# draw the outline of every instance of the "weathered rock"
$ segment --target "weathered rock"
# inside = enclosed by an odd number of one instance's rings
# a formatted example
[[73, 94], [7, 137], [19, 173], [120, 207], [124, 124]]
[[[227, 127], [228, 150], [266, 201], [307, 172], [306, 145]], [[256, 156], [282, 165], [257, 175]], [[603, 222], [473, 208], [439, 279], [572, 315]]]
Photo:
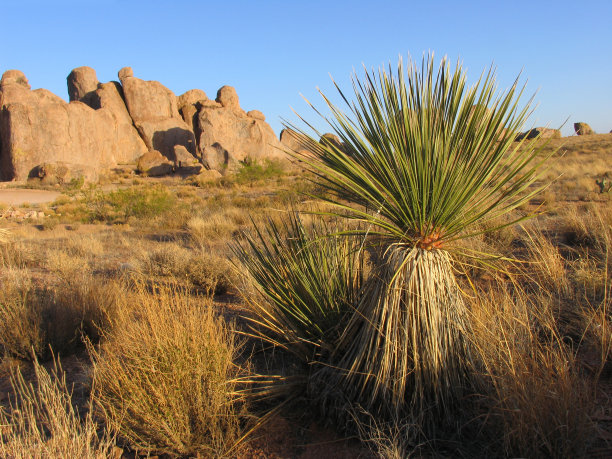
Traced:
[[87, 97], [91, 93], [97, 90], [98, 86], [98, 81], [96, 73], [94, 69], [86, 66], [84, 66], [73, 69], [67, 78], [67, 82], [69, 98], [70, 101], [84, 101], [83, 99]]
[[63, 162], [58, 162], [56, 163], [47, 163], [34, 167], [30, 172], [30, 179], [39, 179], [43, 184], [48, 185], [64, 184], [69, 183], [71, 179], [83, 176], [87, 176], [91, 179], [97, 179], [98, 171], [86, 165], [78, 166]]
[[343, 145], [339, 137], [336, 135], [332, 133], [326, 133], [321, 136], [321, 137], [319, 142], [323, 145], [329, 145], [329, 144], [333, 145], [339, 149], [342, 149]]
[[29, 91], [27, 81], [11, 72], [8, 77], [2, 79], [0, 98], [1, 111], [0, 116], [0, 137], [2, 145], [0, 152], [0, 180], [24, 180], [28, 178], [35, 167], [50, 163], [64, 163], [70, 165], [71, 169], [82, 172], [88, 180], [96, 180], [96, 171], [110, 167], [113, 163], [114, 141], [109, 134], [113, 129], [113, 119], [109, 113], [95, 110], [80, 102], [73, 102], [69, 104], [46, 90]]
[[232, 110], [241, 111], [239, 103], [239, 99], [236, 90], [231, 86], [226, 85], [220, 88], [217, 93], [216, 101], [224, 107]]
[[125, 78], [132, 77], [134, 76], [133, 71], [131, 67], [123, 67], [123, 68], [119, 70], [118, 75], [119, 79], [121, 80]]
[[184, 146], [180, 145], [174, 145], [174, 155], [173, 160], [176, 168], [181, 168], [192, 167], [199, 164], [198, 158], [191, 154]]
[[98, 84], [98, 89], [90, 96], [86, 98], [92, 108], [103, 111], [108, 112], [114, 121], [114, 129], [108, 134], [111, 138], [114, 147], [111, 161], [116, 164], [122, 164], [133, 163], [141, 156], [148, 151], [147, 147], [134, 126], [123, 99], [122, 89], [119, 83], [115, 82]]
[[577, 135], [590, 135], [594, 134], [594, 132], [590, 126], [586, 123], [582, 122], [576, 122], [578, 123], [574, 123], [574, 129]]
[[313, 148], [312, 141], [305, 136], [289, 128], [286, 128], [281, 131], [280, 138], [281, 143], [285, 148], [291, 152], [300, 153], [309, 152]]
[[177, 102], [179, 110], [187, 105], [194, 105], [198, 102], [208, 100], [206, 93], [202, 90], [198, 89], [192, 89], [179, 96]]
[[192, 89], [179, 96], [177, 103], [179, 112], [186, 123], [194, 133], [196, 139], [198, 138], [197, 125], [197, 103], [204, 101], [209, 101], [204, 91], [197, 89]]
[[557, 139], [561, 138], [561, 131], [556, 129], [552, 129], [543, 127], [537, 127], [524, 132], [517, 135], [516, 140], [519, 141], [525, 139], [529, 140], [538, 137], [542, 139]]
[[0, 88], [6, 85], [12, 84], [16, 84], [21, 86], [29, 90], [31, 87], [24, 73], [19, 70], [8, 70], [4, 72], [0, 81]]
[[254, 119], [262, 121], [265, 121], [265, 116], [261, 111], [257, 110], [252, 110], [248, 112], [247, 111], [247, 116]]
[[[217, 170], [223, 173], [236, 167], [238, 163], [248, 160], [261, 160], [265, 158], [285, 158], [286, 156], [282, 150], [282, 146], [270, 126], [264, 121], [248, 117], [237, 105], [237, 96], [233, 99], [227, 95], [235, 94], [234, 89], [226, 86], [219, 90], [218, 104], [198, 103], [198, 117], [199, 147], [203, 159], [209, 168]], [[231, 101], [235, 99], [236, 105]]]
[[158, 151], [153, 150], [146, 153], [139, 158], [137, 164], [137, 170], [141, 173], [150, 176], [160, 176], [169, 174], [173, 172], [173, 164], [164, 156]]
[[183, 120], [177, 109], [177, 99], [174, 93], [157, 81], [146, 81], [130, 76], [130, 72], [124, 68], [119, 73], [129, 114], [149, 150], [158, 150], [168, 158], [172, 158], [174, 145], [182, 145], [194, 155], [196, 151], [194, 134], [190, 128]]

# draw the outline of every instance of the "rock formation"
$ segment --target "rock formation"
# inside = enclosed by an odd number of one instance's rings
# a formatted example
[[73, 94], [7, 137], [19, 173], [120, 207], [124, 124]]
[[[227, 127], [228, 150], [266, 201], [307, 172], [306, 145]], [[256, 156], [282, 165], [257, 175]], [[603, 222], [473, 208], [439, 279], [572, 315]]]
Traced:
[[199, 134], [198, 143], [204, 161], [210, 168], [223, 172], [234, 169], [240, 162], [251, 160], [260, 160], [266, 158], [281, 158], [285, 156], [282, 150], [282, 146], [269, 125], [260, 118], [264, 117], [256, 113], [254, 117], [247, 115], [240, 107], [238, 97], [234, 88], [227, 85], [219, 89], [216, 102], [206, 101], [198, 103], [197, 122], [197, 130]]
[[578, 123], [574, 123], [574, 129], [577, 135], [590, 135], [594, 134], [594, 132], [590, 126], [586, 123], [582, 122], [576, 122]]
[[94, 68], [78, 66], [66, 77], [70, 104], [45, 89], [32, 90], [24, 74], [17, 70], [6, 70], [0, 83], [0, 180], [23, 180], [36, 177], [48, 183], [61, 183], [81, 176], [94, 181], [100, 172], [121, 164], [138, 164], [139, 170], [150, 175], [156, 175], [179, 171], [182, 175], [202, 173], [202, 163], [224, 174], [242, 161], [285, 157], [283, 147], [266, 121], [264, 114], [257, 110], [246, 112], [240, 107], [237, 92], [230, 86], [224, 86], [218, 90], [216, 101], [209, 100], [204, 92], [198, 89], [188, 91], [179, 97], [159, 82], [142, 80], [133, 76], [132, 68], [126, 67], [118, 72], [120, 82], [99, 83]]
[[551, 129], [543, 127], [537, 127], [524, 132], [517, 135], [516, 140], [519, 141], [525, 139], [529, 140], [538, 137], [538, 136], [542, 139], [556, 139], [561, 138], [561, 131], [556, 129]]
[[94, 110], [80, 102], [68, 103], [46, 90], [31, 90], [26, 78], [21, 72], [17, 77], [14, 70], [4, 74], [0, 83], [0, 137], [2, 144], [0, 155], [0, 180], [25, 180], [32, 174], [40, 174], [39, 167], [44, 164], [61, 163], [69, 164], [73, 170], [91, 180], [95, 180], [99, 170], [110, 167], [113, 162], [114, 142], [107, 134], [113, 129], [113, 119], [109, 113]]
[[178, 110], [186, 124], [190, 127], [195, 136], [196, 139], [200, 137], [197, 131], [197, 113], [198, 109], [197, 104], [200, 102], [207, 101], [208, 99], [204, 91], [197, 89], [192, 89], [178, 97]]
[[305, 153], [311, 150], [312, 146], [312, 141], [305, 136], [289, 128], [286, 128], [281, 131], [280, 137], [280, 141], [283, 146], [290, 152], [299, 153]]
[[69, 101], [79, 101], [86, 102], [82, 99], [89, 97], [87, 96], [97, 90], [99, 84], [95, 70], [90, 67], [84, 66], [73, 69], [67, 78]]
[[183, 120], [178, 111], [177, 99], [173, 92], [157, 81], [145, 81], [134, 77], [130, 68], [123, 68], [119, 73], [126, 103], [129, 113], [137, 129], [149, 150], [155, 150], [159, 151], [168, 158], [172, 157], [175, 145], [183, 145], [190, 153], [195, 154], [196, 148], [194, 135], [190, 128]]

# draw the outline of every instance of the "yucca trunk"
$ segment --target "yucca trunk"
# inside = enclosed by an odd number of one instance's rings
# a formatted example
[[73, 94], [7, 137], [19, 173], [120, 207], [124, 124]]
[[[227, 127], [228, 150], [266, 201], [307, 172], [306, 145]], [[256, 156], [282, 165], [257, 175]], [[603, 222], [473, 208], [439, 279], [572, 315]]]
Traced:
[[450, 256], [445, 250], [411, 247], [404, 244], [393, 244], [387, 249], [369, 281], [350, 321], [337, 346], [337, 362], [322, 371], [336, 373], [334, 379], [341, 390], [353, 402], [358, 402], [371, 411], [393, 414], [411, 414], [420, 418], [425, 412], [446, 413], [462, 398], [470, 356], [464, 338], [467, 324], [466, 308], [454, 275]]

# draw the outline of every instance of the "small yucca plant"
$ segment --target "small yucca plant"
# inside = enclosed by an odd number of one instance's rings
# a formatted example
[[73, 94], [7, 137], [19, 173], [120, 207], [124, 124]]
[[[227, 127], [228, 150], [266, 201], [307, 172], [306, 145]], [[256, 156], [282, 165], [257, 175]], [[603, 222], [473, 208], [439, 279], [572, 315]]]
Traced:
[[[467, 87], [465, 73], [459, 64], [453, 71], [445, 58], [437, 69], [431, 56], [424, 59], [420, 69], [413, 62], [404, 67], [401, 58], [397, 69], [379, 70], [378, 74], [366, 71], [363, 79], [353, 78], [354, 103], [337, 87], [349, 110], [346, 114], [323, 95], [333, 117], [328, 123], [342, 143], [319, 141], [320, 133], [310, 139], [310, 153], [299, 158], [329, 192], [323, 198], [337, 207], [337, 215], [360, 222], [372, 230], [368, 233], [384, 242], [381, 260], [374, 268], [348, 324], [337, 342], [330, 367], [324, 368], [333, 391], [339, 391], [372, 412], [410, 413], [421, 421], [425, 412], [440, 413], [456, 405], [469, 382], [470, 354], [465, 336], [468, 331], [467, 311], [455, 277], [452, 250], [455, 241], [476, 234], [475, 222], [493, 231], [495, 226], [481, 224], [500, 217], [528, 200], [536, 191], [529, 188], [537, 176], [536, 152], [533, 141], [530, 145], [513, 143], [529, 114], [529, 105], [519, 110], [518, 101], [522, 93], [515, 84], [503, 93], [497, 92], [494, 71], [484, 74], [474, 86]], [[292, 127], [307, 136], [306, 131]]]
[[249, 318], [257, 336], [269, 343], [287, 350], [307, 364], [321, 361], [323, 355], [330, 355], [340, 335], [339, 324], [343, 323], [352, 312], [362, 286], [364, 257], [360, 240], [329, 235], [340, 230], [337, 222], [328, 223], [318, 219], [306, 225], [297, 212], [292, 211], [278, 221], [270, 219], [263, 230], [245, 234], [244, 243], [233, 245], [233, 250], [250, 276], [257, 293], [247, 298], [254, 316]]

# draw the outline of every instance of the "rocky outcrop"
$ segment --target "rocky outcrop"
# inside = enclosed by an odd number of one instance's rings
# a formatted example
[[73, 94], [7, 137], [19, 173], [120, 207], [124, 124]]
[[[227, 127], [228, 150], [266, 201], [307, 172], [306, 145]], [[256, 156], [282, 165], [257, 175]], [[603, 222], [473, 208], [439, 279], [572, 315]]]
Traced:
[[177, 101], [179, 113], [181, 114], [182, 118], [194, 133], [196, 140], [199, 136], [197, 130], [197, 113], [198, 109], [197, 104], [208, 100], [207, 96], [204, 91], [197, 89], [192, 89], [179, 96]]
[[95, 180], [99, 170], [110, 167], [113, 162], [114, 143], [108, 134], [113, 128], [113, 120], [109, 113], [95, 110], [80, 102], [67, 103], [60, 98], [45, 90], [31, 90], [23, 74], [17, 75], [12, 71], [4, 74], [0, 86], [0, 138], [2, 142], [0, 157], [0, 180], [24, 180], [33, 174], [38, 174], [38, 167], [44, 164], [62, 163], [67, 164], [90, 180]]
[[90, 67], [84, 66], [73, 69], [67, 78], [68, 93], [70, 101], [79, 101], [86, 102], [82, 99], [88, 98], [90, 94], [97, 90], [99, 84], [95, 70]]
[[525, 139], [530, 140], [538, 137], [542, 139], [557, 139], [561, 138], [561, 131], [556, 129], [552, 129], [543, 127], [536, 127], [525, 132], [518, 134], [516, 138], [517, 141], [523, 140]]
[[137, 170], [142, 174], [150, 176], [164, 176], [174, 171], [173, 163], [158, 151], [153, 150], [146, 153], [139, 158], [137, 164]]
[[149, 150], [155, 150], [159, 151], [168, 158], [172, 157], [175, 145], [183, 145], [190, 153], [195, 154], [196, 148], [194, 135], [191, 129], [184, 121], [178, 111], [177, 98], [172, 91], [156, 81], [145, 81], [133, 76], [131, 68], [125, 68], [118, 71], [121, 82], [128, 111], [139, 133]]
[[216, 102], [206, 101], [198, 104], [197, 123], [197, 129], [199, 133], [198, 144], [204, 161], [209, 167], [224, 173], [235, 168], [240, 162], [245, 162], [249, 160], [261, 160], [265, 158], [281, 158], [285, 156], [280, 143], [270, 126], [258, 117], [248, 116], [240, 107], [236, 92], [233, 87], [225, 86], [218, 90]]
[[98, 110], [107, 112], [112, 118], [114, 122], [114, 126], [109, 135], [115, 147], [113, 153], [112, 163], [123, 164], [133, 163], [148, 150], [143, 140], [134, 126], [123, 99], [123, 93], [121, 85], [116, 82], [105, 83], [99, 84], [97, 89], [91, 95], [85, 97], [89, 102], [91, 107]]
[[281, 131], [280, 137], [280, 141], [284, 148], [291, 153], [305, 153], [309, 152], [312, 148], [312, 141], [308, 137], [293, 130], [289, 128], [286, 128]]
[[590, 135], [594, 134], [594, 132], [592, 128], [586, 123], [582, 122], [576, 122], [578, 123], [574, 123], [574, 129], [577, 135]]
[[242, 162], [267, 158], [285, 158], [284, 149], [260, 111], [252, 110], [247, 113], [240, 106], [237, 92], [230, 86], [223, 86], [217, 93], [216, 100], [209, 100], [203, 91], [196, 89], [188, 91], [179, 97], [159, 82], [142, 80], [134, 77], [132, 69], [128, 67], [119, 70], [120, 82], [99, 83], [94, 68], [78, 67], [71, 71], [67, 78], [70, 103], [44, 89], [32, 90], [24, 74], [17, 70], [5, 71], [0, 82], [0, 180], [36, 178], [49, 183], [60, 183], [83, 176], [94, 181], [100, 172], [122, 164], [139, 164], [144, 174], [155, 175], [177, 171], [183, 175], [200, 173], [203, 161], [213, 169], [224, 173]]

